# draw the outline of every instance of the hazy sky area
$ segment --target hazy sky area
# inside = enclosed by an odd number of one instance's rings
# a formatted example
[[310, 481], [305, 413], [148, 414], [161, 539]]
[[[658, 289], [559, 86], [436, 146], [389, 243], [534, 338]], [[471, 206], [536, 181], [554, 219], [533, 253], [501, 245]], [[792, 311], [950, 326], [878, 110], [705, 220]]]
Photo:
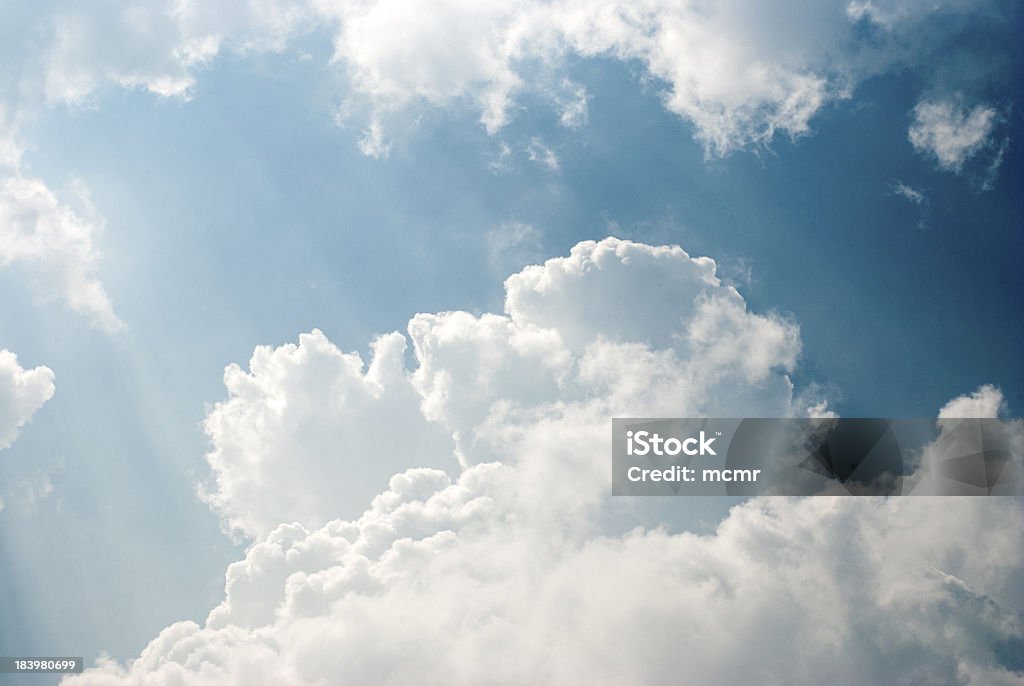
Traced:
[[[610, 499], [608, 438], [611, 416], [786, 416], [831, 411], [843, 416], [929, 417], [958, 412], [1016, 418], [1024, 405], [1024, 233], [1021, 8], [1014, 2], [797, 2], [771, 10], [757, 3], [527, 1], [520, 3], [272, 2], [213, 9], [192, 3], [0, 3], [0, 481], [0, 655], [110, 655], [114, 659], [71, 684], [321, 683], [479, 683], [486, 666], [512, 683], [670, 683], [665, 636], [608, 653], [613, 626], [695, 638], [694, 679], [723, 685], [760, 670], [786, 683], [818, 683], [825, 668], [835, 683], [1024, 684], [1024, 544], [1021, 499], [779, 500], [740, 501], [679, 498], [645, 502]], [[657, 597], [651, 589], [669, 578], [679, 585]]]

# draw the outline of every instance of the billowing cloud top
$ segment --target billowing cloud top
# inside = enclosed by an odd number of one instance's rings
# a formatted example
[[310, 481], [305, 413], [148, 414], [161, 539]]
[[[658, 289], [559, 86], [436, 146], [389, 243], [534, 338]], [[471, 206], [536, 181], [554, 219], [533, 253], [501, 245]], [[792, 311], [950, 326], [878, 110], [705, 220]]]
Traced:
[[[507, 280], [506, 314], [418, 314], [408, 325], [418, 367], [410, 373], [402, 365], [403, 337], [396, 333], [377, 339], [369, 368], [313, 331], [294, 345], [257, 349], [248, 372], [232, 366], [225, 375], [230, 397], [212, 409], [207, 421], [216, 483], [208, 497], [229, 525], [255, 538], [245, 557], [227, 570], [226, 597], [201, 626], [189, 621], [170, 625], [127, 665], [107, 660], [66, 684], [282, 684], [677, 683], [681, 673], [703, 684], [735, 684], [757, 674], [767, 683], [920, 683], [1017, 683], [1024, 638], [1018, 608], [1024, 598], [1019, 499], [761, 499], [736, 507], [712, 534], [700, 535], [640, 527], [623, 534], [615, 523], [631, 505], [608, 496], [607, 447], [609, 416], [624, 415], [797, 414], [805, 404], [787, 377], [799, 353], [799, 335], [792, 321], [748, 311], [740, 294], [717, 279], [713, 260], [689, 257], [682, 249], [607, 239], [578, 244], [568, 256], [526, 269]], [[359, 516], [335, 518], [360, 498], [345, 476], [406, 462], [423, 465], [397, 473]], [[946, 407], [988, 410], [998, 390], [987, 388]], [[462, 465], [455, 477], [440, 470], [452, 449]]]
[[[411, 466], [454, 467], [453, 451], [462, 465], [506, 459], [505, 432], [525, 421], [571, 421], [598, 431], [586, 441], [602, 435], [606, 417], [625, 414], [729, 415], [743, 408], [766, 416], [799, 412], [786, 372], [794, 367], [800, 348], [798, 326], [780, 315], [750, 313], [738, 291], [718, 281], [713, 259], [691, 257], [679, 247], [656, 247], [609, 238], [579, 243], [568, 256], [530, 267], [506, 280], [506, 313], [475, 315], [461, 311], [415, 315], [408, 328], [418, 367], [409, 374], [404, 367], [405, 337], [393, 332], [374, 341], [372, 361], [366, 371], [359, 355], [342, 353], [318, 331], [300, 337], [299, 345], [256, 349], [248, 373], [233, 365], [224, 374], [230, 398], [216, 405], [205, 423], [214, 447], [208, 458], [216, 480], [203, 494], [231, 528], [252, 535], [264, 535], [282, 521], [317, 526], [338, 516], [356, 516], [395, 471]], [[591, 465], [585, 469], [589, 479], [602, 480], [603, 472]]]

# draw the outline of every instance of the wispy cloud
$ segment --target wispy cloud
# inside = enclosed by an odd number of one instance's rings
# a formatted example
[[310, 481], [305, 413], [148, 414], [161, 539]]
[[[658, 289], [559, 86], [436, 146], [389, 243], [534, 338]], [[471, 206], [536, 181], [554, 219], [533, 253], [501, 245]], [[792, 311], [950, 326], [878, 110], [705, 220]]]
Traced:
[[520, 222], [506, 222], [490, 230], [487, 235], [488, 260], [494, 273], [503, 275], [512, 270], [517, 270], [529, 264], [542, 261], [543, 232], [531, 225]]
[[555, 171], [559, 169], [559, 161], [557, 156], [553, 150], [545, 144], [541, 138], [537, 137], [532, 137], [526, 148], [526, 152], [530, 161], [539, 163], [546, 167], [550, 170]]
[[891, 193], [907, 200], [920, 208], [920, 214], [918, 222], [918, 228], [924, 229], [928, 227], [930, 208], [930, 201], [927, 195], [922, 191], [914, 188], [897, 179], [890, 181], [889, 188]]
[[908, 200], [917, 205], [927, 205], [928, 199], [923, 192], [917, 190], [897, 179], [892, 181], [890, 187], [893, 193]]
[[18, 266], [28, 274], [36, 292], [42, 296], [60, 298], [70, 310], [86, 316], [97, 327], [109, 333], [116, 333], [124, 328], [124, 324], [115, 313], [111, 302], [97, 274], [100, 254], [96, 245], [96, 236], [102, 228], [102, 221], [92, 210], [87, 197], [81, 196], [88, 216], [83, 216], [58, 200], [55, 194], [38, 178], [16, 174], [0, 181], [0, 267]]

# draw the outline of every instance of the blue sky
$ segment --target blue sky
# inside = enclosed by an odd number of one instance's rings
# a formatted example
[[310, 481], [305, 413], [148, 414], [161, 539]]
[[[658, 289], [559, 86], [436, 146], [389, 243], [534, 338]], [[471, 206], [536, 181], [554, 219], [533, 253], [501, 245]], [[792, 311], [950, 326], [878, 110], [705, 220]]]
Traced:
[[[999, 387], [1012, 415], [1024, 404], [1020, 294], [1024, 290], [1021, 138], [1020, 11], [996, 6], [947, 18], [950, 35], [926, 49], [957, 45], [946, 65], [911, 59], [859, 75], [848, 97], [822, 103], [799, 136], [781, 129], [762, 144], [742, 143], [724, 155], [709, 153], [693, 122], [664, 104], [665, 80], [651, 75], [643, 60], [583, 55], [568, 56], [560, 69], [587, 93], [587, 120], [566, 128], [545, 89], [519, 93], [506, 125], [489, 133], [470, 98], [407, 107], [389, 120], [390, 154], [368, 157], [356, 144], [369, 122], [360, 111], [339, 126], [335, 112], [352, 88], [353, 75], [339, 76], [327, 30], [300, 36], [281, 53], [242, 54], [225, 50], [200, 67], [186, 99], [101, 83], [84, 102], [48, 102], [27, 108], [17, 133], [26, 144], [15, 173], [42, 179], [64, 203], [97, 218], [98, 276], [126, 330], [110, 335], [32, 284], [48, 278], [15, 261], [0, 271], [0, 347], [17, 353], [22, 366], [52, 368], [57, 391], [0, 456], [0, 606], [0, 655], [51, 653], [134, 657], [161, 628], [180, 619], [200, 620], [223, 598], [224, 570], [250, 543], [222, 533], [218, 515], [196, 496], [196, 482], [210, 482], [204, 418], [226, 394], [222, 377], [227, 364], [245, 365], [256, 345], [280, 346], [317, 327], [339, 348], [369, 357], [372, 337], [404, 328], [413, 314], [449, 311], [502, 312], [503, 280], [526, 265], [567, 254], [576, 243], [612, 235], [650, 245], [679, 244], [692, 256], [711, 256], [753, 312], [773, 312], [798, 324], [802, 350], [790, 377], [798, 390], [812, 389], [842, 416], [934, 416], [947, 401], [989, 383]], [[918, 103], [928, 99], [992, 108], [997, 117], [985, 147], [954, 169], [913, 145], [908, 136]], [[702, 503], [666, 514], [676, 528], [714, 524], [730, 503]], [[989, 11], [1008, 12], [1002, 24], [986, 18]], [[900, 184], [921, 194], [917, 200], [896, 191]], [[974, 60], [993, 63], [975, 78]], [[92, 209], [75, 199], [84, 188]], [[941, 90], [941, 80], [967, 87]], [[1000, 145], [1001, 162], [988, 173]]]

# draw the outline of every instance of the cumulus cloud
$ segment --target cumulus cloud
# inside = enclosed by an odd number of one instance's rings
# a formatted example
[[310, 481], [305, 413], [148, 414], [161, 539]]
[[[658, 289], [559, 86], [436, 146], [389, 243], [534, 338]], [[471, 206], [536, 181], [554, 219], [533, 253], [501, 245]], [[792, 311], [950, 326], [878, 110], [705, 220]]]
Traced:
[[256, 348], [246, 372], [236, 365], [228, 367], [223, 378], [230, 398], [213, 406], [204, 423], [214, 449], [206, 456], [214, 474], [214, 483], [201, 489], [202, 497], [224, 517], [227, 528], [254, 536], [266, 534], [281, 522], [297, 522], [317, 527], [335, 516], [353, 517], [360, 514], [371, 497], [382, 490], [394, 473], [419, 464], [423, 455], [430, 455], [431, 465], [455, 467], [448, 435], [422, 418], [415, 394], [404, 371], [405, 338], [395, 332], [372, 342], [373, 358], [367, 369], [358, 354], [341, 352], [319, 330], [300, 336], [298, 345]]
[[512, 61], [521, 54], [520, 37], [516, 35], [525, 6], [498, 2], [468, 2], [457, 0], [425, 6], [400, 0], [380, 0], [375, 2], [339, 3], [328, 10], [337, 24], [334, 61], [343, 65], [355, 91], [369, 99], [377, 111], [401, 109], [418, 101], [438, 106], [462, 99], [470, 101], [481, 113], [480, 119], [490, 133], [507, 124], [513, 93], [521, 87], [523, 80]]
[[[930, 29], [934, 17], [957, 17], [988, 5], [969, 1], [939, 5], [929, 2], [868, 3], [820, 2], [766, 6], [744, 0], [704, 3], [645, 0], [641, 2], [580, 2], [576, 0], [508, 3], [452, 1], [433, 5], [429, 13], [404, 0], [338, 4], [328, 11], [338, 23], [335, 60], [348, 74], [355, 97], [368, 99], [370, 108], [379, 114], [418, 103], [442, 105], [470, 103], [489, 132], [496, 132], [515, 115], [523, 92], [538, 93], [550, 99], [563, 125], [577, 126], [586, 114], [586, 91], [567, 77], [569, 59], [575, 56], [612, 58], [639, 67], [642, 77], [657, 88], [667, 109], [688, 121], [709, 155], [724, 155], [736, 149], [770, 143], [778, 133], [794, 138], [811, 133], [811, 120], [826, 104], [847, 98], [859, 81], [898, 65], [931, 70], [930, 64], [915, 64], [909, 45], [925, 46], [924, 54], [949, 36]], [[867, 39], [857, 37], [862, 19], [885, 27]]]
[[959, 172], [967, 161], [983, 150], [994, 145], [992, 137], [999, 118], [997, 111], [991, 106], [980, 104], [970, 108], [961, 101], [951, 99], [947, 100], [923, 100], [916, 105], [913, 112], [913, 119], [907, 135], [916, 151], [934, 158], [940, 167], [946, 170]]
[[[914, 473], [904, 480], [904, 492], [912, 492], [916, 495], [939, 495], [951, 493], [964, 493], [966, 489], [973, 489], [973, 493], [979, 495], [1021, 495], [1021, 487], [1013, 484], [1013, 478], [1024, 474], [1024, 419], [1016, 419], [980, 424], [968, 434], [961, 429], [958, 420], [967, 418], [996, 419], [1007, 409], [1002, 390], [992, 385], [984, 385], [972, 393], [952, 399], [939, 411], [939, 436], [921, 451]], [[979, 436], [985, 449], [994, 453], [984, 462], [973, 457]]]
[[[225, 376], [231, 398], [210, 411], [211, 463], [221, 479], [267, 482], [261, 491], [222, 491], [221, 510], [257, 522], [255, 542], [226, 572], [226, 597], [201, 625], [182, 621], [163, 630], [136, 659], [123, 664], [110, 660], [64, 682], [74, 686], [129, 684], [277, 684], [676, 683], [681, 670], [699, 683], [732, 684], [756, 674], [767, 683], [819, 684], [823, 674], [838, 684], [1018, 682], [1024, 561], [1020, 500], [768, 498], [741, 504], [708, 536], [640, 526], [623, 535], [607, 527], [622, 505], [608, 496], [607, 441], [611, 415], [802, 414], [787, 375], [800, 351], [797, 327], [783, 318], [749, 312], [738, 293], [718, 280], [712, 259], [691, 257], [681, 249], [609, 239], [578, 244], [569, 255], [527, 268], [508, 279], [505, 314], [420, 313], [408, 324], [417, 366], [410, 374], [401, 364], [402, 335], [379, 338], [369, 372], [355, 355], [340, 352], [316, 331], [295, 345], [257, 349], [248, 374], [233, 366]], [[346, 504], [330, 494], [370, 451], [354, 431], [382, 412], [394, 426], [420, 436], [424, 417], [452, 434], [450, 445], [415, 449], [420, 466], [395, 474], [359, 517], [334, 517]], [[453, 444], [463, 467], [455, 477], [436, 466]], [[308, 450], [310, 433], [335, 437], [313, 443], [346, 448], [345, 453]], [[375, 441], [390, 445], [404, 438], [375, 431]], [[223, 460], [225, 436], [238, 459]], [[300, 501], [307, 487], [322, 499]]]
[[30, 277], [37, 292], [48, 297], [58, 297], [73, 311], [88, 317], [95, 326], [109, 333], [120, 331], [124, 325], [114, 312], [111, 302], [97, 275], [99, 253], [95, 245], [95, 238], [103, 223], [95, 217], [83, 217], [68, 206], [61, 203], [50, 189], [39, 179], [19, 174], [0, 180], [0, 267], [18, 266]]
[[54, 373], [49, 368], [42, 366], [27, 370], [21, 367], [15, 354], [3, 348], [0, 352], [0, 450], [9, 447], [17, 437], [20, 429], [30, 420], [33, 415], [54, 393]]
[[651, 683], [677, 683], [681, 671], [702, 684], [735, 684], [755, 674], [769, 683], [816, 684], [825, 674], [833, 683], [1020, 683], [1014, 656], [1024, 646], [1019, 613], [1011, 604], [1023, 557], [1019, 531], [1020, 501], [904, 499], [762, 499], [735, 508], [712, 535], [672, 534], [664, 530], [636, 530], [622, 537], [575, 536], [518, 522], [504, 501], [510, 477], [493, 464], [469, 469], [456, 484], [446, 485], [442, 475], [427, 472], [401, 475], [358, 522], [333, 522], [317, 531], [282, 525], [228, 570], [228, 596], [201, 627], [190, 621], [169, 626], [126, 666], [108, 661], [65, 684], [298, 684]]
[[[590, 440], [600, 440], [606, 418], [618, 413], [730, 413], [744, 407], [770, 415], [798, 413], [788, 375], [800, 350], [797, 325], [777, 315], [750, 314], [738, 292], [717, 280], [713, 259], [691, 257], [679, 247], [654, 247], [611, 238], [577, 244], [569, 256], [529, 267], [507, 280], [506, 314], [456, 312], [416, 315], [407, 326], [418, 366], [410, 374], [404, 364], [405, 337], [397, 332], [377, 339], [368, 371], [358, 355], [342, 353], [318, 331], [301, 337], [298, 345], [256, 349], [248, 373], [233, 365], [224, 373], [229, 399], [214, 406], [205, 423], [213, 448], [207, 456], [215, 478], [202, 494], [224, 518], [228, 527], [251, 536], [264, 535], [282, 521], [318, 526], [339, 516], [355, 516], [395, 471], [412, 466], [447, 467], [456, 455], [463, 466], [500, 459], [508, 453], [505, 434], [526, 422], [561, 423], [568, 412]], [[600, 483], [604, 474], [590, 466], [586, 477]], [[593, 495], [581, 488], [580, 498]]]
[[994, 385], [988, 384], [981, 387], [969, 395], [960, 396], [950, 401], [942, 407], [939, 413], [939, 419], [974, 418], [998, 418], [1000, 412], [1005, 406], [1005, 401], [1001, 390]]
[[[429, 13], [403, 0], [340, 4], [331, 11], [339, 26], [334, 60], [346, 70], [356, 96], [367, 99], [375, 113], [394, 111], [418, 102], [437, 106], [465, 102], [476, 108], [485, 127], [493, 134], [515, 115], [519, 95], [530, 89], [550, 96], [564, 126], [577, 126], [586, 114], [586, 90], [565, 76], [568, 56], [609, 57], [640, 66], [646, 78], [658, 84], [666, 109], [686, 119], [709, 154], [723, 155], [735, 149], [770, 142], [778, 131], [792, 137], [809, 134], [811, 118], [828, 102], [848, 97], [852, 84], [893, 62], [887, 46], [874, 45], [878, 53], [865, 60], [853, 49], [855, 17], [848, 14], [843, 3], [797, 3], [770, 9], [743, 0], [705, 4], [648, 0], [639, 3], [558, 1], [554, 2], [488, 3], [455, 1], [432, 5]], [[915, 9], [890, 22], [894, 33], [912, 32], [935, 8], [912, 2]]]

